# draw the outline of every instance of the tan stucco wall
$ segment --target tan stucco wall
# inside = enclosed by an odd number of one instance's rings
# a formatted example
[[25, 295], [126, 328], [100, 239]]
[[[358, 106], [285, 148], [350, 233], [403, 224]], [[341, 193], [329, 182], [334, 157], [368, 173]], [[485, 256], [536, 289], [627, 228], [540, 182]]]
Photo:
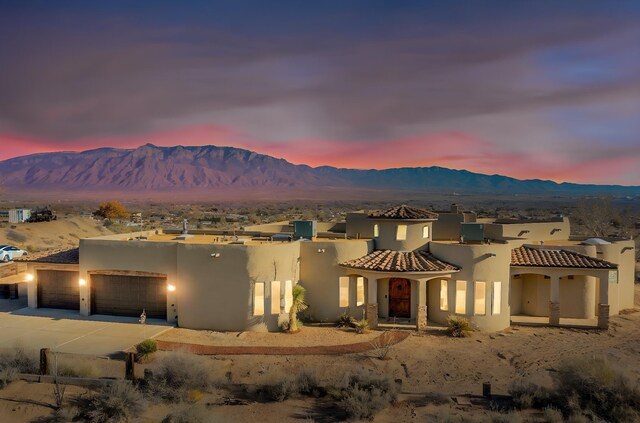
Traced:
[[368, 218], [368, 212], [352, 212], [347, 214], [346, 219], [346, 233], [349, 238], [373, 238], [373, 228], [374, 222]]
[[[379, 224], [379, 237], [375, 238], [375, 248], [379, 250], [412, 251], [426, 248], [431, 239], [433, 226], [431, 221], [425, 221], [419, 222], [408, 220], [394, 220], [370, 219], [371, 225], [375, 224]], [[406, 225], [407, 229], [406, 240], [396, 240], [397, 230], [398, 225]], [[423, 226], [429, 226], [429, 238], [423, 238]]]
[[568, 218], [563, 218], [562, 222], [548, 222], [515, 223], [509, 224], [485, 223], [485, 238], [497, 240], [516, 238], [520, 238], [530, 242], [534, 242], [556, 240], [565, 240], [569, 239], [570, 233], [570, 224]]
[[[429, 287], [430, 306], [428, 310], [430, 320], [442, 324], [446, 324], [447, 317], [455, 311], [456, 280], [467, 281], [466, 298], [466, 311], [465, 316], [474, 322], [480, 330], [489, 331], [495, 331], [504, 329], [510, 326], [509, 290], [511, 246], [507, 244], [494, 243], [490, 245], [478, 245], [432, 242], [429, 247], [433, 254], [439, 258], [460, 267], [461, 271], [454, 274], [448, 286], [449, 294], [448, 300], [449, 310], [445, 311], [439, 310], [439, 289], [437, 280], [430, 282]], [[483, 316], [474, 316], [474, 281], [483, 281], [487, 283], [487, 314]], [[491, 313], [491, 303], [493, 284], [496, 280], [501, 282], [501, 303], [500, 314], [495, 315]], [[495, 253], [495, 257], [490, 255]]]
[[[263, 331], [267, 330], [274, 331], [278, 329], [278, 316], [282, 310], [271, 310], [271, 281], [281, 281], [281, 308], [286, 280], [291, 280], [293, 287], [297, 280], [299, 243], [284, 243], [280, 244], [244, 246], [240, 245], [210, 245], [178, 244], [178, 271], [179, 279], [178, 288], [179, 326], [197, 329], [209, 329], [234, 331], [249, 330]], [[254, 283], [265, 283], [265, 295], [264, 316], [253, 316]], [[212, 258], [211, 253], [219, 253], [220, 257]]]
[[[373, 250], [373, 240], [351, 240], [338, 242], [326, 241], [300, 242], [300, 284], [307, 289], [307, 301], [310, 306], [307, 314], [320, 321], [335, 321], [339, 315], [348, 309], [339, 307], [339, 276], [356, 275], [358, 271], [351, 271], [339, 267], [338, 263], [364, 256]], [[355, 296], [351, 296], [349, 310], [355, 317], [361, 317], [361, 307], [355, 307]], [[355, 292], [355, 283], [352, 277], [349, 292]], [[367, 297], [367, 288], [365, 283], [365, 302]], [[318, 250], [325, 250], [319, 254]]]
[[450, 240], [452, 241], [460, 239], [461, 231], [461, 224], [466, 221], [465, 219], [465, 215], [461, 213], [439, 213], [437, 220], [433, 222], [433, 231], [432, 240]]

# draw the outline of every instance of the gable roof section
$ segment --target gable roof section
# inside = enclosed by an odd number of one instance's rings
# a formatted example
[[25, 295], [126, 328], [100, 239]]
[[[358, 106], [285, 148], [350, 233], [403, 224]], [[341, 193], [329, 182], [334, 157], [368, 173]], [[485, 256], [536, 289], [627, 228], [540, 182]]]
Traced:
[[373, 212], [368, 216], [371, 218], [388, 219], [411, 220], [435, 220], [439, 217], [437, 213], [424, 209], [411, 207], [404, 205], [388, 208], [387, 210]]
[[511, 266], [538, 267], [582, 268], [592, 269], [617, 269], [617, 265], [607, 261], [571, 251], [559, 249], [554, 249], [534, 248], [524, 246], [513, 249], [511, 253]]
[[56, 264], [79, 264], [79, 248], [74, 248], [72, 249], [68, 249], [50, 250], [37, 253], [33, 253], [23, 257], [16, 259], [16, 261], [25, 262], [47, 263]]
[[422, 251], [402, 252], [390, 250], [377, 250], [365, 256], [339, 264], [342, 266], [357, 269], [375, 271], [400, 272], [441, 272], [446, 271], [455, 272], [460, 270], [458, 267], [440, 260], [427, 251]]

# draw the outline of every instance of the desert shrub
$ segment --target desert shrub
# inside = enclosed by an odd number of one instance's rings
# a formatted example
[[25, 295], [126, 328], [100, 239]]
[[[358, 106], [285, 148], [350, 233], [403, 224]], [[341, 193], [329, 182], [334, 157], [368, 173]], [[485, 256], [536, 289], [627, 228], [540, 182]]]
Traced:
[[603, 358], [570, 360], [560, 366], [554, 376], [558, 400], [558, 406], [566, 416], [573, 414], [591, 413], [599, 418], [614, 422], [626, 422], [640, 420], [640, 388], [637, 383], [632, 382], [620, 371], [614, 368]]
[[154, 395], [165, 400], [173, 401], [182, 400], [188, 400], [189, 393], [195, 390], [206, 391], [209, 387], [210, 383], [209, 370], [206, 365], [206, 361], [201, 357], [195, 355], [183, 353], [173, 353], [162, 356], [151, 369], [153, 374], [144, 384], [145, 389]]
[[355, 327], [354, 326], [355, 320], [353, 316], [352, 316], [347, 312], [343, 312], [338, 318], [336, 322], [336, 327], [343, 328]]
[[0, 352], [0, 371], [13, 371], [19, 373], [38, 373], [39, 369], [39, 361], [35, 352], [25, 350], [23, 347], [18, 346], [6, 351]]
[[280, 402], [285, 400], [297, 394], [298, 392], [298, 388], [295, 380], [287, 377], [273, 383], [263, 385], [258, 388], [258, 395], [264, 400]]
[[562, 423], [564, 422], [564, 418], [561, 412], [555, 408], [551, 407], [548, 407], [544, 409], [544, 417], [546, 422], [549, 423]]
[[27, 241], [28, 240], [27, 236], [15, 230], [11, 229], [9, 229], [6, 233], [6, 238], [14, 242], [19, 243], [23, 243]]
[[521, 408], [538, 408], [542, 409], [552, 407], [561, 412], [564, 418], [577, 422], [600, 419], [611, 422], [627, 422], [640, 420], [640, 389], [637, 383], [633, 383], [621, 372], [615, 369], [605, 359], [596, 358], [592, 359], [580, 359], [569, 361], [559, 366], [558, 371], [553, 374], [554, 384], [553, 389], [549, 389], [530, 383], [515, 383], [510, 389], [515, 405]]
[[72, 363], [64, 362], [57, 365], [57, 376], [70, 377], [93, 378], [98, 377], [98, 370], [95, 365], [85, 362], [76, 362]]
[[372, 352], [378, 359], [383, 360], [387, 359], [390, 352], [394, 344], [393, 342], [393, 338], [390, 332], [384, 332], [383, 334], [370, 342], [372, 348]]
[[157, 342], [152, 339], [147, 339], [136, 345], [136, 351], [139, 358], [144, 359], [148, 359], [153, 353], [157, 352]]
[[145, 403], [142, 395], [131, 383], [124, 381], [118, 381], [110, 385], [104, 387], [95, 394], [85, 405], [85, 409], [81, 411], [81, 418], [92, 423], [115, 423], [128, 421], [142, 413], [145, 407]]
[[513, 399], [514, 405], [520, 409], [535, 408], [545, 408], [552, 407], [554, 403], [552, 397], [553, 393], [548, 389], [529, 382], [519, 381], [515, 381], [508, 390]]
[[298, 374], [295, 379], [296, 389], [299, 394], [310, 396], [318, 397], [322, 396], [326, 394], [326, 390], [322, 387], [320, 385], [314, 372], [306, 369], [302, 369]]
[[369, 329], [369, 325], [367, 320], [365, 319], [361, 319], [363, 320], [355, 320], [354, 322], [354, 326], [353, 326], [357, 334], [362, 334], [366, 333]]
[[337, 406], [347, 414], [347, 416], [353, 419], [371, 419], [380, 411], [389, 406], [391, 402], [395, 400], [399, 388], [391, 378], [384, 376], [376, 376], [363, 372], [359, 372], [347, 376], [339, 393], [338, 392]]
[[474, 329], [470, 321], [466, 318], [458, 316], [449, 316], [447, 320], [447, 332], [450, 336], [455, 337], [466, 337], [470, 336]]
[[205, 423], [210, 421], [208, 417], [206, 408], [200, 404], [188, 404], [182, 403], [174, 408], [170, 413], [166, 415], [162, 421], [162, 423]]

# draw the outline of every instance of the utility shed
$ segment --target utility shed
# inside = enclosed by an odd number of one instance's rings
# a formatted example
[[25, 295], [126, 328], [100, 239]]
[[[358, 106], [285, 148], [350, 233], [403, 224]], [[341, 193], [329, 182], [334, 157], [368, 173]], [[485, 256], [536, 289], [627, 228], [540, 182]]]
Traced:
[[31, 210], [29, 209], [13, 209], [9, 210], [9, 223], [22, 223], [29, 219], [31, 215]]

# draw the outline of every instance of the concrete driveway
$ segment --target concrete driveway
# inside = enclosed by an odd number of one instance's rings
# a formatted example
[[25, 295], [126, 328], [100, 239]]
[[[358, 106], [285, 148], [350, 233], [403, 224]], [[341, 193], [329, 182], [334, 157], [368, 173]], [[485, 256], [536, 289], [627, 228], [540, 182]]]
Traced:
[[146, 325], [140, 325], [137, 318], [113, 316], [93, 315], [88, 317], [80, 316], [77, 311], [50, 309], [35, 309], [23, 308], [11, 309], [21, 305], [13, 300], [0, 300], [0, 349], [11, 348], [19, 346], [29, 349], [49, 348], [54, 351], [79, 354], [87, 354], [99, 356], [114, 356], [130, 348], [144, 339], [151, 338], [171, 329], [172, 325], [163, 320], [148, 319]]

